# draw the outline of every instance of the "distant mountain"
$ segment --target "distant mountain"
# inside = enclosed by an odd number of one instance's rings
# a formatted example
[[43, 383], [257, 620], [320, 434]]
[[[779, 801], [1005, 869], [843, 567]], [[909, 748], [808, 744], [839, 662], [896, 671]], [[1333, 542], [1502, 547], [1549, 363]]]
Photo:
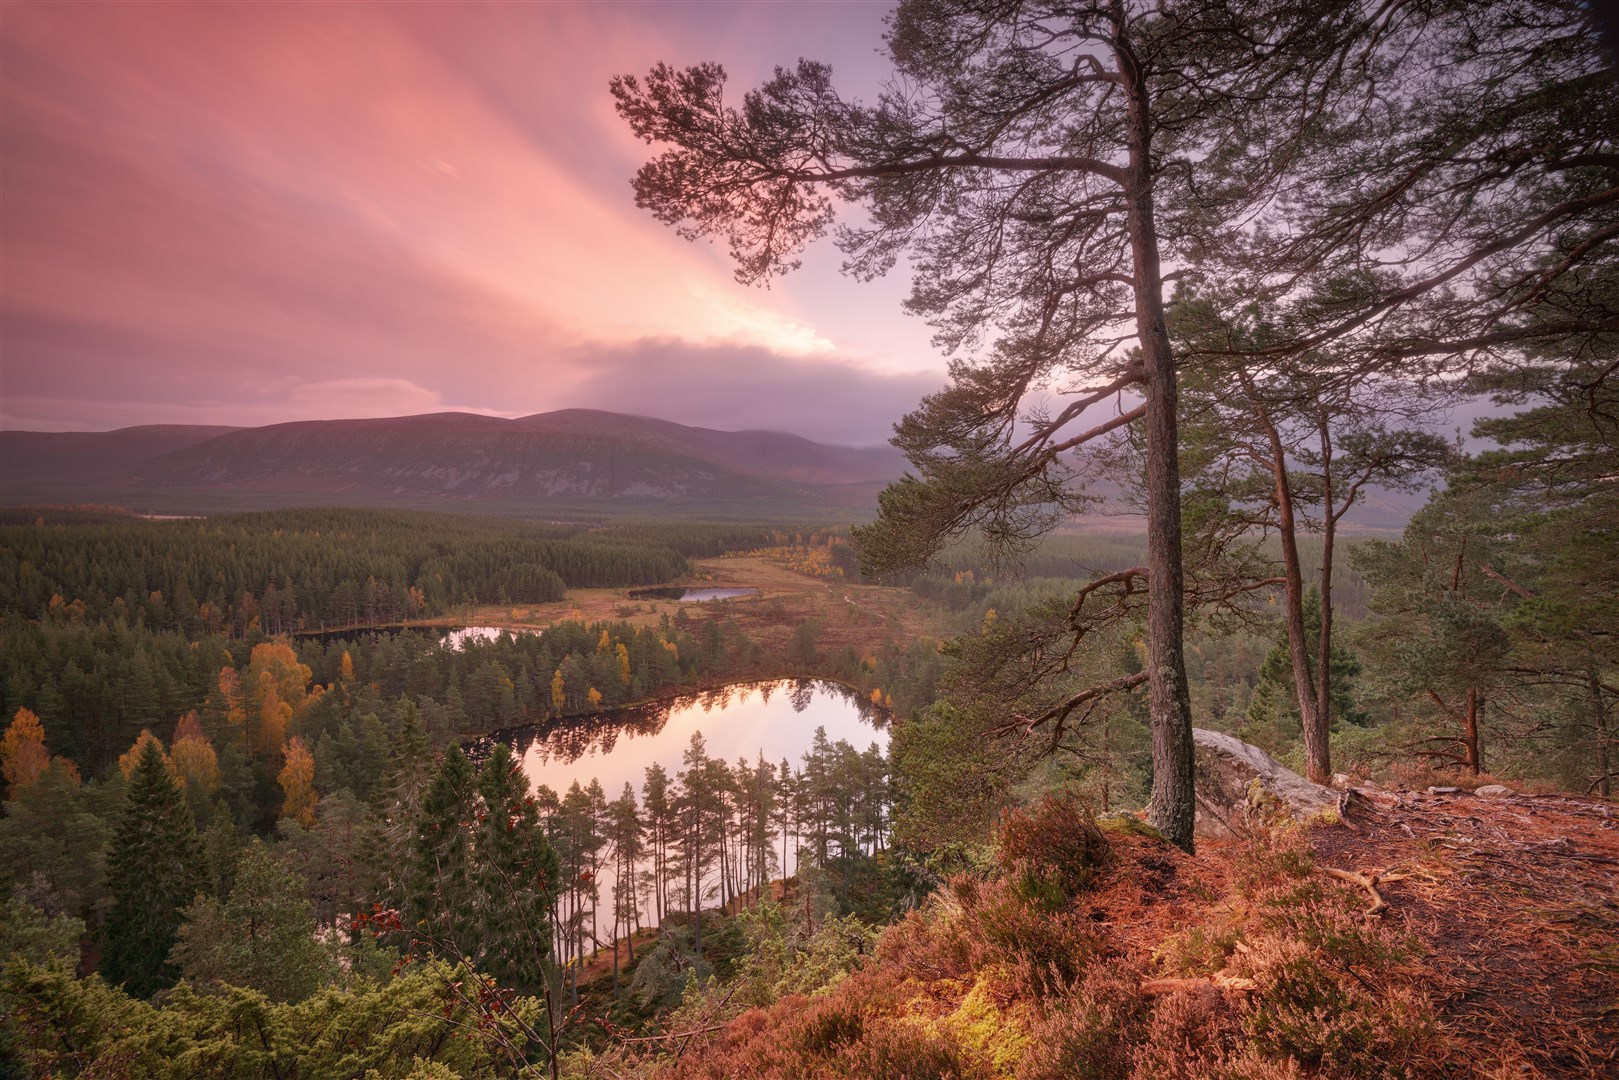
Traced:
[[295, 422], [256, 428], [166, 427], [99, 433], [0, 432], [5, 500], [39, 499], [40, 495], [79, 502], [78, 488], [95, 488], [98, 502], [127, 493], [230, 492], [330, 497], [567, 500], [625, 499], [731, 501], [774, 500], [849, 506], [871, 504], [880, 485], [900, 475], [904, 463], [895, 450], [830, 446], [785, 433], [725, 432], [594, 410], [568, 410], [511, 420], [459, 412], [391, 418]]
[[897, 479], [907, 465], [901, 453], [889, 445], [859, 449], [818, 443], [796, 435], [764, 431], [721, 431], [682, 425], [658, 419], [582, 409], [570, 409], [521, 417], [515, 422], [549, 433], [610, 435], [714, 464], [748, 475], [802, 484], [833, 485]]
[[240, 429], [226, 426], [184, 425], [147, 425], [102, 432], [56, 432], [0, 431], [0, 486], [8, 489], [15, 485], [82, 485], [115, 482], [125, 477], [134, 466]]
[[[568, 513], [608, 512], [615, 501], [631, 514], [642, 501], [675, 509], [675, 504], [774, 504], [779, 512], [874, 511], [878, 491], [906, 470], [902, 456], [890, 447], [854, 448], [823, 444], [791, 434], [761, 431], [722, 431], [597, 410], [572, 409], [508, 419], [453, 412], [389, 418], [294, 422], [255, 428], [171, 425], [134, 427], [107, 432], [0, 432], [0, 503], [104, 503], [169, 513], [202, 513], [259, 506], [319, 504], [436, 505], [452, 500], [476, 509], [531, 514], [562, 505]], [[1398, 532], [1427, 495], [1371, 489], [1343, 522], [1350, 531]], [[1095, 515], [1075, 520], [1075, 528], [1139, 529], [1137, 518]], [[1117, 511], [1118, 489], [1099, 481], [1091, 490]]]

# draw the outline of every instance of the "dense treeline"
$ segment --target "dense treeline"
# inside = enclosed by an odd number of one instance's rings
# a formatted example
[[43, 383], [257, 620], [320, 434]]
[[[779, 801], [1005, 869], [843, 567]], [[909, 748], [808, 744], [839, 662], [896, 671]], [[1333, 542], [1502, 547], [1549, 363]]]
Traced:
[[[800, 876], [793, 917], [810, 930], [850, 909], [885, 916], [892, 905], [891, 875], [883, 866], [890, 803], [886, 759], [875, 745], [862, 752], [819, 731], [801, 764], [717, 760], [695, 735], [676, 773], [650, 768], [639, 798], [630, 786], [611, 803], [595, 782], [532, 792], [508, 746], [495, 741], [476, 766], [454, 745], [437, 754], [422, 715], [411, 703], [357, 718], [357, 753], [303, 747], [321, 713], [343, 718], [374, 702], [356, 682], [348, 659], [336, 684], [297, 689], [309, 673], [285, 645], [256, 647], [249, 670], [222, 677], [219, 693], [164, 741], [144, 733], [107, 780], [83, 782], [72, 764], [47, 752], [38, 718], [22, 710], [6, 728], [3, 757], [8, 800], [0, 831], [7, 920], [0, 942], [16, 962], [0, 990], [22, 1025], [7, 1028], [37, 1062], [82, 1068], [102, 1036], [60, 1026], [53, 1001], [125, 1017], [124, 1032], [145, 1038], [183, 1015], [192, 1034], [211, 1026], [209, 999], [290, 1007], [322, 998], [351, 1018], [379, 1009], [373, 1021], [394, 1033], [434, 986], [447, 1023], [501, 1026], [491, 1052], [514, 1067], [588, 1035], [574, 1019], [539, 1020], [555, 993], [577, 1004], [582, 966], [601, 946], [612, 948], [612, 995], [622, 1016], [643, 1017], [680, 1000], [690, 971], [707, 975], [735, 960], [734, 927], [715, 908], [766, 903], [768, 882], [789, 868]], [[282, 744], [276, 843], [265, 845], [232, 814], [233, 772], [285, 731], [279, 721], [302, 730]], [[69, 980], [63, 967], [86, 939], [100, 947], [100, 976]], [[422, 1057], [474, 1061], [417, 1027], [407, 1041]], [[636, 960], [634, 931], [667, 921], [673, 932]], [[190, 984], [156, 1014], [139, 1003], [183, 978]], [[222, 1031], [208, 1037], [225, 1060], [243, 1050]], [[270, 1009], [262, 1023], [297, 1024], [301, 1012]], [[263, 685], [267, 699], [254, 704], [239, 691], [244, 682]], [[619, 983], [619, 943], [627, 938], [629, 982]]]
[[471, 603], [534, 603], [561, 600], [565, 587], [621, 587], [667, 581], [689, 570], [677, 545], [695, 551], [724, 550], [753, 542], [759, 531], [686, 527], [665, 541], [650, 530], [602, 530], [426, 512], [336, 510], [289, 510], [180, 521], [109, 520], [55, 524], [55, 512], [35, 523], [0, 525], [0, 610], [91, 619], [118, 616], [162, 629], [247, 634], [257, 627], [268, 633], [380, 624], [442, 613], [455, 605]]
[[[626, 624], [561, 622], [541, 634], [503, 634], [491, 640], [470, 639], [457, 649], [433, 632], [404, 632], [279, 642], [208, 635], [189, 640], [178, 631], [155, 630], [121, 621], [91, 625], [49, 617], [36, 624], [13, 615], [0, 622], [0, 696], [7, 715], [25, 707], [45, 720], [52, 752], [67, 756], [92, 776], [107, 767], [147, 727], [166, 735], [185, 713], [196, 710], [215, 723], [234, 708], [256, 718], [266, 706], [260, 679], [268, 656], [276, 659], [277, 701], [294, 709], [281, 726], [284, 735], [301, 734], [318, 753], [326, 738], [368, 711], [384, 716], [403, 701], [420, 710], [435, 740], [442, 741], [567, 715], [601, 711], [684, 684], [724, 662], [728, 642], [717, 634], [701, 640], [671, 624], [657, 629]], [[341, 696], [326, 697], [329, 688], [343, 688]]]

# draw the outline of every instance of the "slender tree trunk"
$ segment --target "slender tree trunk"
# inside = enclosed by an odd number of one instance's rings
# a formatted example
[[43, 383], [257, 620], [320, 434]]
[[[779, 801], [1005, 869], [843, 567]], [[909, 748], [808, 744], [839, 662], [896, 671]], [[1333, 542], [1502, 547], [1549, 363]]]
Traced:
[[692, 906], [694, 921], [694, 950], [699, 959], [702, 954], [702, 886], [701, 833], [702, 823], [694, 805], [693, 855], [692, 860], [694, 867], [692, 874], [693, 881]]
[[1332, 441], [1328, 415], [1324, 407], [1318, 415], [1322, 467], [1322, 507], [1323, 547], [1319, 589], [1321, 610], [1317, 647], [1315, 711], [1327, 755], [1321, 763], [1325, 784], [1331, 776], [1330, 735], [1332, 721], [1331, 688], [1331, 670], [1333, 619], [1333, 592], [1334, 549], [1338, 514], [1335, 510], [1332, 465]]
[[1191, 712], [1184, 657], [1184, 610], [1176, 370], [1164, 314], [1162, 276], [1154, 216], [1148, 93], [1144, 71], [1125, 42], [1122, 11], [1117, 14], [1114, 51], [1128, 83], [1128, 161], [1125, 184], [1128, 232], [1133, 256], [1136, 321], [1144, 372], [1147, 491], [1148, 639], [1148, 674], [1153, 774], [1149, 819], [1169, 840], [1190, 853], [1194, 848], [1195, 778]]
[[1467, 707], [1464, 720], [1465, 742], [1468, 771], [1476, 777], [1483, 769], [1482, 752], [1479, 730], [1479, 721], [1484, 705], [1483, 695], [1476, 689], [1469, 689], [1467, 699]]
[[1270, 469], [1273, 474], [1279, 536], [1283, 556], [1285, 583], [1285, 625], [1296, 700], [1299, 707], [1309, 779], [1324, 784], [1330, 777], [1330, 746], [1316, 706], [1317, 698], [1304, 617], [1304, 582], [1298, 547], [1297, 525], [1293, 494], [1287, 473], [1285, 448], [1278, 431], [1261, 405], [1257, 411], [1270, 447]]
[[1607, 726], [1607, 712], [1603, 700], [1601, 683], [1595, 666], [1587, 669], [1587, 687], [1590, 693], [1593, 712], [1593, 728], [1597, 737], [1598, 765], [1599, 771], [1596, 781], [1596, 791], [1604, 798], [1611, 796], [1611, 778], [1609, 732]]

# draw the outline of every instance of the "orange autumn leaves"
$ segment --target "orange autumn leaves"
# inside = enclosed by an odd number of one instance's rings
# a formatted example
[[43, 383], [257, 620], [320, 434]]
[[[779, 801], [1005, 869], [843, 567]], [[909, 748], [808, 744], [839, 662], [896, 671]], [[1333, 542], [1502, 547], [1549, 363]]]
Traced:
[[[8, 798], [14, 798], [17, 793], [37, 781], [51, 763], [51, 756], [45, 746], [45, 734], [39, 717], [29, 709], [19, 708], [0, 740], [0, 775], [5, 781]], [[78, 776], [76, 767], [70, 762], [65, 763], [74, 777]]]
[[[131, 747], [117, 760], [120, 772], [127, 780], [148, 744], [155, 744], [169, 774], [180, 784], [194, 808], [206, 807], [220, 791], [223, 780], [216, 740], [222, 739], [259, 758], [272, 770], [280, 759], [277, 779], [285, 795], [281, 816], [309, 827], [315, 823], [318, 800], [313, 753], [295, 731], [303, 715], [329, 688], [311, 684], [312, 670], [300, 662], [291, 646], [277, 641], [255, 645], [243, 670], [224, 666], [201, 712], [190, 711], [178, 720], [168, 746], [149, 729], [143, 729]], [[27, 708], [19, 709], [0, 737], [0, 769], [9, 799], [36, 781], [54, 761], [61, 761], [76, 779], [78, 769], [65, 759], [53, 759], [46, 747], [46, 734], [40, 717]], [[343, 655], [341, 684], [353, 679], [352, 659]]]
[[307, 829], [315, 825], [318, 795], [314, 787], [315, 762], [301, 738], [294, 736], [286, 743], [284, 751], [285, 763], [278, 776], [278, 781], [285, 795], [281, 818], [295, 821]]

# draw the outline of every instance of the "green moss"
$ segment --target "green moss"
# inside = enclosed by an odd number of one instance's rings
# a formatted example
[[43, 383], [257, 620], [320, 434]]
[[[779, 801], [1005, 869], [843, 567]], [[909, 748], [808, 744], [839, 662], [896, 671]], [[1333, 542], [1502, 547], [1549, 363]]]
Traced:
[[1122, 812], [1112, 812], [1099, 816], [1096, 820], [1098, 826], [1105, 831], [1146, 837], [1168, 845], [1168, 840], [1158, 829], [1136, 815]]
[[941, 1023], [950, 1034], [967, 1052], [988, 1062], [997, 1075], [1011, 1076], [1028, 1048], [1029, 1038], [1019, 1010], [1002, 1010], [996, 1003], [991, 988], [994, 981], [991, 971], [982, 973], [955, 1011], [942, 1018]]

